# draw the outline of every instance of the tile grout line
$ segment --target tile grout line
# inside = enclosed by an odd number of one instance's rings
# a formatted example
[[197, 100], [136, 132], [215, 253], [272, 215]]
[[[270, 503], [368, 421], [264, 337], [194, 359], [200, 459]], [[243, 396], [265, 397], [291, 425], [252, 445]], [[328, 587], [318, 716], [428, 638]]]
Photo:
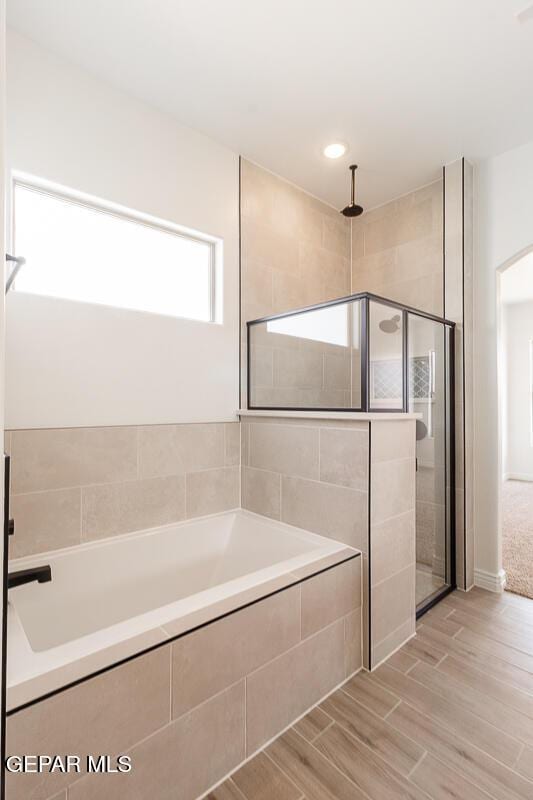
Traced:
[[385, 720], [401, 705], [402, 701], [401, 697], [390, 710], [386, 713], [382, 719]]
[[416, 763], [412, 768], [407, 775], [407, 780], [410, 780], [412, 775], [413, 775], [416, 770], [421, 764], [422, 762], [428, 754], [429, 751], [425, 750], [424, 751]]

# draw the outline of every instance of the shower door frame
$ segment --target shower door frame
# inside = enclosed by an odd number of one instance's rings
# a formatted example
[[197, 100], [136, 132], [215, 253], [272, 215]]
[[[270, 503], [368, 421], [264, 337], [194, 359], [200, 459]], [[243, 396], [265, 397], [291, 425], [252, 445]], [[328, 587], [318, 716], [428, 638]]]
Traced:
[[[246, 397], [247, 409], [261, 411], [315, 411], [342, 413], [409, 413], [409, 345], [408, 322], [409, 314], [423, 318], [440, 324], [448, 339], [444, 348], [445, 392], [445, 468], [446, 479], [445, 494], [446, 563], [450, 570], [450, 582], [424, 602], [416, 609], [416, 619], [420, 617], [447, 595], [456, 589], [456, 536], [455, 435], [455, 322], [439, 316], [369, 292], [362, 292], [292, 310], [246, 321]], [[359, 407], [293, 406], [271, 406], [251, 404], [251, 330], [253, 326], [318, 310], [360, 301], [360, 340], [361, 364], [360, 385], [361, 403]], [[369, 401], [370, 357], [370, 336], [369, 323], [371, 302], [387, 306], [400, 312], [402, 337], [402, 408], [372, 408]]]

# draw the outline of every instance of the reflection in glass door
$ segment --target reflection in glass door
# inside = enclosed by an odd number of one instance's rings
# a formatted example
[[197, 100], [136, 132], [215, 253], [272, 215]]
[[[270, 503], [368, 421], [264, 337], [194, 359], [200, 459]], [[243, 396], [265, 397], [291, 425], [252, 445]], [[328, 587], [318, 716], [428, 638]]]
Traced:
[[416, 485], [416, 603], [419, 612], [453, 585], [452, 520], [451, 466], [452, 460], [450, 432], [451, 396], [449, 327], [431, 319], [408, 313], [408, 410], [421, 416], [416, 423], [417, 436], [416, 451], [417, 464]]

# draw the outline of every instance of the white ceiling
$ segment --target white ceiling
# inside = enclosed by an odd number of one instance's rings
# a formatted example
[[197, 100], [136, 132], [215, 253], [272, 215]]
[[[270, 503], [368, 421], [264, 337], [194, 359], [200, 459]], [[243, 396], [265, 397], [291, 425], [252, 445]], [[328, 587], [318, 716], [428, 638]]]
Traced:
[[533, 300], [533, 252], [522, 258], [502, 273], [500, 285], [500, 298], [503, 303], [514, 303], [527, 302]]
[[[463, 155], [476, 160], [533, 140], [533, 22], [529, 13], [517, 19], [527, 0], [45, 0], [8, 0], [8, 23], [21, 32], [131, 94], [175, 116], [181, 123], [199, 130], [340, 208], [349, 200], [348, 164], [359, 162], [359, 200], [367, 209], [437, 178], [441, 165]], [[349, 154], [335, 163], [320, 155], [324, 145], [337, 139], [349, 143]]]

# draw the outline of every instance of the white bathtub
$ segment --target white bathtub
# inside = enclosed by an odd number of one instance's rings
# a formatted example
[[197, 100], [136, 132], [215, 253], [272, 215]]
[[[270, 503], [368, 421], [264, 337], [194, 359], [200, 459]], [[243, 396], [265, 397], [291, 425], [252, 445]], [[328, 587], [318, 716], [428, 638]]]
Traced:
[[10, 570], [50, 563], [53, 581], [45, 584], [33, 583], [10, 590], [8, 612], [8, 709], [12, 709], [211, 620], [354, 555], [357, 551], [338, 542], [243, 510], [238, 510], [104, 540], [10, 562]]

